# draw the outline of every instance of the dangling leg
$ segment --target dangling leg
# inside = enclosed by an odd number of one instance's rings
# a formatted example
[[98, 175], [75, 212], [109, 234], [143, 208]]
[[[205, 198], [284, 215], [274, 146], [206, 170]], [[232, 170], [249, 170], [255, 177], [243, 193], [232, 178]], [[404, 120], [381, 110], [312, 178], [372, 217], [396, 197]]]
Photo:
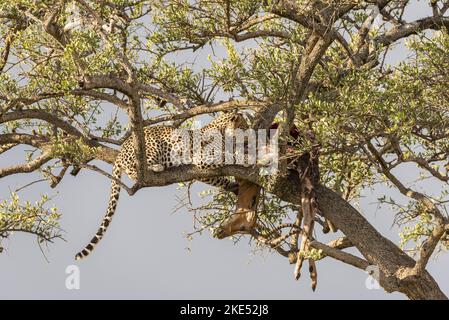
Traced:
[[309, 272], [312, 283], [311, 284], [312, 290], [315, 291], [317, 284], [317, 271], [315, 262], [313, 259], [309, 259]]
[[[315, 215], [317, 211], [317, 207], [314, 196], [313, 191], [313, 187], [309, 178], [306, 176], [303, 180], [301, 187], [301, 203], [303, 214], [303, 233], [300, 248], [298, 252], [294, 273], [296, 281], [300, 278], [300, 273], [304, 259], [305, 259], [304, 255], [309, 251], [309, 245], [313, 230], [314, 225], [314, 221]], [[317, 274], [316, 270], [315, 261], [309, 259], [309, 268], [310, 276], [312, 280], [312, 289], [315, 290], [317, 282]]]
[[305, 180], [301, 187], [302, 191], [301, 192], [301, 203], [303, 215], [303, 231], [301, 239], [301, 243], [300, 248], [297, 255], [297, 259], [294, 271], [295, 279], [298, 280], [302, 274], [300, 273], [304, 259], [304, 255], [308, 250], [308, 245], [309, 237], [313, 228], [313, 214], [311, 210], [310, 198], [306, 190]]

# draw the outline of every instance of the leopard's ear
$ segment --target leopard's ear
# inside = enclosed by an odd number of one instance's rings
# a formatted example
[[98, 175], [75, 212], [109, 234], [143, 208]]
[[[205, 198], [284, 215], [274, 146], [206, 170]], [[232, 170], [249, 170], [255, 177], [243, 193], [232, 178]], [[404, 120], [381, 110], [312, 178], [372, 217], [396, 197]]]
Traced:
[[232, 121], [238, 121], [241, 117], [242, 116], [238, 113], [236, 113], [232, 114], [232, 118], [231, 116]]
[[248, 123], [247, 120], [243, 114], [236, 111], [232, 117], [231, 122], [233, 122], [236, 128], [237, 127], [246, 129], [248, 127]]

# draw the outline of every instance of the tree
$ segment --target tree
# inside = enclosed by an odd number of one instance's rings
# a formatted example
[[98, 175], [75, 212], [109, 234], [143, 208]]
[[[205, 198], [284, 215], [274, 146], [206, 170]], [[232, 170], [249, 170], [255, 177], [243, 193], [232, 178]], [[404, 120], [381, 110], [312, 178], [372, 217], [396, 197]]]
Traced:
[[[415, 3], [408, 1], [273, 0], [267, 1], [99, 0], [14, 0], [0, 3], [0, 33], [4, 39], [0, 51], [1, 152], [23, 152], [21, 145], [33, 147], [24, 163], [0, 169], [0, 178], [15, 174], [39, 171], [55, 188], [69, 169], [74, 176], [81, 170], [90, 170], [112, 177], [92, 163], [96, 159], [112, 165], [123, 140], [132, 137], [138, 157], [138, 182], [125, 190], [131, 195], [141, 189], [218, 176], [232, 176], [263, 186], [260, 220], [267, 227], [287, 222], [298, 223], [301, 181], [296, 172], [286, 169], [285, 140], [281, 140], [279, 172], [270, 176], [260, 176], [256, 168], [230, 164], [204, 171], [188, 164], [155, 174], [145, 169], [143, 127], [160, 123], [184, 123], [194, 116], [229, 110], [247, 110], [251, 115], [253, 128], [268, 128], [277, 118], [281, 137], [286, 136], [293, 123], [300, 130], [314, 132], [315, 144], [305, 141], [297, 152], [301, 154], [318, 145], [321, 179], [315, 190], [320, 215], [333, 223], [345, 236], [325, 245], [313, 239], [314, 259], [333, 258], [363, 270], [372, 265], [379, 267], [381, 286], [388, 292], [400, 292], [412, 299], [447, 299], [425, 268], [434, 251], [447, 248], [449, 224], [446, 208], [447, 197], [449, 137], [448, 126], [449, 15], [449, 1], [429, 1], [430, 16], [408, 21], [403, 13]], [[403, 225], [402, 242], [399, 246], [383, 236], [351, 205], [364, 189], [376, 184], [400, 191], [401, 197], [386, 196], [379, 201], [393, 207], [396, 213], [395, 221]], [[213, 195], [201, 218], [204, 227], [214, 226], [224, 218], [234, 200], [232, 194], [221, 191]], [[0, 237], [8, 236], [8, 220], [15, 214], [22, 219], [27, 211], [18, 210], [17, 197], [5, 202], [0, 217]], [[386, 63], [389, 52], [406, 40], [410, 57], [393, 66]], [[294, 236], [274, 249], [294, 263], [298, 238]], [[210, 54], [207, 62], [198, 64], [194, 58], [219, 47], [224, 48], [226, 57]], [[432, 179], [439, 187], [441, 194], [429, 193], [418, 184], [424, 179]], [[397, 174], [399, 169], [415, 165], [413, 183]], [[56, 227], [58, 213], [46, 211], [42, 203], [32, 210], [49, 213], [50, 225]], [[56, 229], [50, 228], [41, 239], [50, 241]], [[23, 224], [23, 231], [35, 230], [36, 224]], [[354, 246], [360, 257], [342, 250]], [[262, 232], [257, 239], [262, 246], [267, 243]]]

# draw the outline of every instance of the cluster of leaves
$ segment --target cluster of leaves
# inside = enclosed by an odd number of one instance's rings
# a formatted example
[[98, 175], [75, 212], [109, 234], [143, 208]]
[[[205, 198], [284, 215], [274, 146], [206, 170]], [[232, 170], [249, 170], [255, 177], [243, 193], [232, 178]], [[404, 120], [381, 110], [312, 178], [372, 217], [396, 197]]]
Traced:
[[291, 89], [292, 73], [301, 51], [301, 45], [291, 42], [282, 46], [274, 46], [268, 41], [259, 43], [257, 47], [253, 48], [248, 48], [241, 52], [229, 41], [224, 42], [227, 53], [227, 57], [223, 59], [218, 59], [212, 62], [212, 66], [208, 72], [212, 80], [219, 84], [225, 92], [233, 93], [233, 95], [248, 98], [260, 98], [271, 99], [275, 101], [285, 101]]
[[300, 255], [306, 259], [319, 260], [323, 258], [324, 256], [321, 249], [319, 249], [311, 248], [309, 251], [305, 252], [300, 252]]
[[52, 144], [52, 148], [51, 153], [56, 158], [65, 159], [69, 163], [73, 164], [77, 164], [84, 163], [95, 157], [96, 148], [88, 146], [84, 143], [82, 138], [74, 140], [70, 139], [58, 139]]
[[199, 193], [199, 197], [207, 201], [207, 203], [203, 206], [201, 206], [198, 212], [197, 220], [200, 224], [199, 229], [210, 230], [212, 234], [217, 227], [227, 218], [234, 208], [236, 200], [236, 197], [232, 194], [215, 191], [217, 190], [212, 190], [204, 190]]
[[[331, 187], [340, 186], [342, 182], [358, 186], [359, 191], [375, 182], [372, 169], [373, 165], [366, 157], [364, 147], [368, 141], [376, 145], [393, 168], [405, 167], [409, 163], [414, 163], [419, 169], [414, 185], [420, 187], [419, 181], [430, 177], [445, 180], [447, 176], [448, 132], [448, 95], [448, 68], [449, 36], [447, 32], [437, 32], [430, 38], [424, 35], [417, 36], [407, 43], [410, 51], [414, 53], [411, 58], [385, 73], [381, 73], [376, 70], [352, 70], [349, 75], [339, 76], [338, 89], [329, 98], [328, 93], [314, 95], [307, 104], [319, 115], [315, 124], [328, 153], [322, 159], [322, 164], [327, 175], [332, 177], [327, 183], [332, 182]], [[382, 197], [380, 203], [393, 205], [393, 210], [397, 215], [397, 222], [404, 225], [401, 235], [401, 245], [414, 244], [410, 250], [414, 251], [432, 233], [434, 226], [433, 218], [423, 207], [421, 203], [411, 200], [404, 205], [398, 205], [393, 198]], [[429, 191], [428, 195], [439, 199], [440, 207], [444, 212], [447, 194], [443, 186], [439, 195], [436, 190]], [[343, 162], [328, 163], [336, 157], [346, 160]], [[447, 240], [442, 239], [441, 248], [447, 248]], [[340, 166], [343, 171], [334, 170]]]
[[[432, 38], [417, 37], [410, 44], [410, 50], [415, 50], [417, 56], [387, 71], [376, 69], [350, 69], [340, 67], [346, 63], [337, 52], [338, 48], [331, 48], [328, 62], [319, 67], [315, 75], [315, 80], [320, 82], [322, 87], [310, 96], [306, 103], [300, 105], [297, 110], [298, 118], [312, 115], [313, 127], [323, 148], [321, 161], [325, 182], [338, 191], [343, 182], [353, 189], [369, 185], [374, 181], [364, 149], [367, 142], [371, 142], [380, 148], [385, 147], [385, 153], [394, 164], [417, 157], [429, 160], [438, 155], [447, 154], [448, 148], [447, 130], [448, 126], [447, 110], [443, 106], [448, 103], [447, 96], [448, 38], [447, 33], [441, 33]], [[309, 123], [296, 123], [301, 128], [306, 129]], [[395, 141], [396, 147], [386, 148]]]
[[[389, 205], [396, 214], [395, 221], [401, 228], [401, 232], [399, 233], [400, 241], [399, 245], [403, 249], [413, 254], [420, 248], [424, 240], [431, 236], [435, 226], [435, 219], [433, 215], [428, 212], [428, 211], [422, 203], [415, 201], [410, 201], [406, 203], [400, 203], [391, 197], [383, 196], [378, 199], [380, 203]], [[449, 249], [449, 239], [443, 236], [440, 243], [440, 249]]]
[[[197, 227], [198, 230], [210, 230], [212, 234], [218, 226], [235, 211], [236, 197], [231, 193], [226, 193], [208, 189], [199, 193], [200, 198], [207, 202], [205, 205], [201, 206], [195, 210], [195, 215], [196, 221], [200, 223]], [[272, 195], [267, 194], [263, 194], [258, 204], [258, 227], [259, 231], [262, 235], [269, 234], [273, 228], [283, 223], [291, 221], [292, 215], [296, 214], [297, 208], [289, 204], [283, 202], [278, 198]], [[237, 240], [241, 237], [237, 235], [232, 238]]]
[[0, 202], [0, 253], [3, 249], [1, 245], [1, 240], [8, 238], [13, 232], [23, 232], [35, 235], [39, 244], [53, 242], [54, 239], [61, 238], [61, 231], [59, 227], [59, 221], [60, 215], [55, 206], [47, 209], [47, 205], [50, 199], [46, 195], [42, 195], [40, 199], [34, 203], [27, 201], [22, 204], [17, 193], [12, 193], [9, 199], [5, 199]]
[[[51, 0], [41, 1], [3, 1], [0, 5], [0, 12], [2, 16], [11, 17], [6, 25], [0, 26], [0, 34], [1, 38], [14, 29], [14, 42], [11, 51], [17, 61], [0, 74], [0, 93], [10, 99], [52, 93], [64, 94], [63, 98], [50, 99], [38, 107], [42, 110], [53, 112], [58, 111], [70, 117], [70, 122], [76, 119], [81, 126], [89, 127], [98, 123], [96, 128], [101, 131], [103, 119], [97, 119], [101, 109], [97, 103], [87, 98], [73, 97], [70, 93], [79, 88], [78, 83], [83, 74], [111, 73], [118, 74], [124, 73], [118, 62], [121, 51], [120, 44], [127, 41], [128, 31], [117, 27], [117, 32], [110, 32], [106, 38], [102, 36], [98, 23], [93, 23], [88, 12], [78, 7], [79, 15], [85, 18], [84, 24], [66, 33], [62, 39], [66, 42], [63, 46], [59, 41], [45, 31], [42, 22], [49, 13], [61, 5], [60, 1]], [[114, 8], [122, 6], [126, 7], [130, 5], [128, 1], [111, 1], [109, 6], [104, 6], [97, 2], [87, 1], [102, 21], [109, 22], [112, 15], [116, 13]], [[58, 15], [57, 26], [62, 29], [70, 22], [74, 14], [70, 9], [74, 1], [68, 1]], [[137, 58], [135, 50], [127, 50], [127, 57], [131, 62], [135, 62]], [[137, 15], [138, 8], [143, 4], [137, 4], [135, 10]], [[20, 23], [24, 25], [19, 28], [13, 25]], [[103, 136], [111, 136], [110, 131]]]
[[223, 35], [229, 32], [230, 28], [238, 26], [259, 11], [262, 6], [262, 1], [253, 1], [249, 0], [239, 1], [196, 1], [192, 2], [187, 0], [166, 2], [168, 1], [159, 0], [153, 2], [154, 17], [153, 22], [157, 27], [151, 38], [152, 42], [161, 54], [165, 54], [179, 49], [192, 48], [197, 49], [205, 45], [213, 39], [215, 35]]
[[403, 230], [400, 234], [401, 241], [400, 245], [403, 249], [408, 243], [413, 242], [414, 246], [419, 245], [423, 238], [425, 238], [431, 235], [433, 230], [432, 217], [429, 213], [421, 213], [417, 215], [418, 221], [413, 223], [411, 226], [403, 226]]
[[[388, 66], [384, 63], [373, 68], [372, 64], [355, 68], [350, 64], [346, 51], [337, 43], [329, 48], [313, 74], [312, 83], [319, 85], [296, 110], [296, 126], [304, 132], [312, 126], [321, 147], [320, 167], [323, 182], [348, 200], [357, 199], [361, 191], [384, 178], [377, 173], [379, 163], [374, 163], [367, 157], [366, 146], [368, 142], [374, 144], [393, 167], [421, 158], [433, 169], [445, 176], [443, 157], [449, 152], [447, 135], [448, 123], [447, 110], [442, 107], [448, 104], [448, 80], [449, 61], [447, 57], [449, 36], [446, 30], [430, 35], [419, 34], [408, 43], [408, 49], [414, 56], [395, 66]], [[231, 97], [266, 98], [280, 102], [286, 101], [291, 90], [293, 71], [303, 52], [304, 29], [292, 25], [281, 19], [270, 19], [245, 31], [265, 29], [289, 34], [287, 38], [259, 38], [240, 47], [235, 32], [250, 18], [263, 15], [263, 5], [253, 2], [253, 7], [241, 0], [241, 6], [233, 1], [223, 2], [200, 2], [180, 1], [172, 2], [160, 1], [155, 7], [155, 31], [148, 44], [160, 59], [168, 54], [189, 48], [196, 50], [206, 45], [217, 46], [227, 54], [223, 57], [209, 55], [210, 66], [203, 71], [211, 84], [221, 88], [223, 94]], [[219, 221], [231, 211], [232, 204], [227, 205], [228, 199], [213, 197], [209, 207], [224, 206], [222, 216], [209, 216], [206, 224]], [[369, 61], [376, 60], [386, 54], [385, 48], [369, 47]], [[369, 12], [361, 9], [350, 16], [358, 23], [365, 21]], [[279, 202], [274, 202], [271, 211], [280, 213], [283, 205]], [[355, 34], [350, 43], [352, 49], [356, 48], [358, 40]], [[391, 11], [393, 15], [399, 17], [402, 13], [400, 9]], [[188, 85], [197, 88], [200, 77]], [[370, 35], [373, 39], [379, 30], [374, 28]], [[312, 147], [306, 143], [302, 151]], [[267, 208], [261, 208], [262, 216]], [[410, 223], [420, 216], [415, 216]]]
[[[305, 31], [287, 20], [279, 18], [270, 18], [264, 10], [266, 4], [262, 1], [200, 1], [196, 2], [184, 1], [169, 2], [165, 1], [155, 1], [153, 8], [152, 22], [155, 28], [148, 38], [147, 47], [155, 56], [157, 62], [147, 67], [148, 71], [154, 72], [161, 67], [167, 69], [160, 61], [178, 59], [182, 50], [193, 49], [194, 66], [181, 65], [178, 69], [178, 74], [184, 74], [187, 68], [193, 70], [198, 68], [198, 60], [204, 58], [201, 52], [209, 45], [213, 54], [209, 56], [209, 65], [194, 77], [201, 76], [200, 86], [196, 77], [190, 87], [201, 94], [207, 89], [212, 90], [216, 88], [219, 93], [232, 97], [263, 98], [283, 99], [288, 94], [294, 62], [299, 58]], [[239, 45], [241, 36], [251, 36], [252, 32], [262, 32], [269, 34], [279, 34], [286, 37], [279, 40], [268, 37], [254, 37], [243, 45]], [[227, 55], [222, 58], [224, 50]], [[200, 63], [201, 67], [207, 63]]]

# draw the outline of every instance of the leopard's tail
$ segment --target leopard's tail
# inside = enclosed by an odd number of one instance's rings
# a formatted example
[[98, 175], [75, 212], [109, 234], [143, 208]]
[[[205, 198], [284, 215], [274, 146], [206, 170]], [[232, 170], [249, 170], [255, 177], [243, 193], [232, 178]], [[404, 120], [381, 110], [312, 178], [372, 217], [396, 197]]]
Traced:
[[[111, 191], [107, 211], [105, 216], [100, 227], [95, 235], [87, 246], [85, 246], [83, 250], [76, 254], [75, 259], [79, 260], [86, 257], [92, 252], [94, 248], [103, 237], [111, 221], [116, 209], [117, 204], [119, 199], [120, 191], [121, 190], [120, 185], [116, 180], [112, 180], [111, 187]], [[122, 172], [121, 167], [116, 165], [113, 169], [113, 177], [118, 180], [121, 178], [121, 174]]]

